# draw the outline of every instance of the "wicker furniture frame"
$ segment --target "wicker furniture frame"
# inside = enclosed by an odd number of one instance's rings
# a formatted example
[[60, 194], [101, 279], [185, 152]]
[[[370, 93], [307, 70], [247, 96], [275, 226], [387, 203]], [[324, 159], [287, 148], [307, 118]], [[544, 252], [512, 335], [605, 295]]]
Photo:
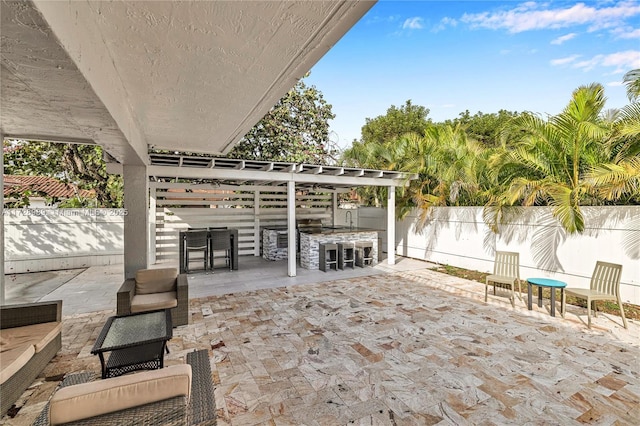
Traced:
[[[11, 377], [0, 386], [0, 415], [4, 415], [22, 394], [34, 381], [61, 348], [61, 333], [60, 333], [39, 352], [34, 354], [28, 362]], [[0, 307], [0, 328], [5, 329], [41, 323], [61, 321], [62, 300], [25, 304], [5, 305]]]
[[[189, 298], [187, 274], [178, 274], [176, 281], [177, 307], [171, 309], [172, 323], [174, 327], [188, 324], [189, 314]], [[131, 315], [131, 302], [135, 293], [135, 278], [125, 280], [117, 293], [117, 316]]]
[[[69, 426], [104, 426], [149, 425], [161, 425], [182, 426], [186, 425], [209, 426], [216, 426], [216, 413], [213, 384], [207, 350], [199, 350], [187, 354], [187, 362], [192, 368], [192, 377], [191, 396], [189, 400], [184, 397], [177, 397], [117, 412], [94, 417], [66, 424]], [[90, 381], [97, 377], [92, 373], [83, 372], [67, 375], [58, 387], [63, 387]], [[49, 426], [48, 416], [49, 404], [47, 404], [33, 424], [33, 426]]]
[[[172, 338], [172, 319], [169, 310], [154, 312], [145, 312], [119, 317], [109, 317], [102, 329], [90, 353], [99, 355], [102, 368], [102, 378], [116, 377], [134, 371], [144, 369], [156, 369], [164, 367], [164, 354], [167, 341]], [[136, 322], [141, 321], [141, 316], [158, 315], [147, 318], [155, 318], [157, 324], [162, 326], [162, 330], [156, 330], [160, 333], [155, 335], [141, 328], [140, 325], [136, 326]], [[115, 321], [127, 328], [127, 336], [120, 337], [116, 335], [117, 341], [109, 346], [103, 345]], [[141, 331], [145, 334], [143, 339], [136, 338], [135, 333]], [[109, 358], [105, 361], [105, 352], [110, 352]]]

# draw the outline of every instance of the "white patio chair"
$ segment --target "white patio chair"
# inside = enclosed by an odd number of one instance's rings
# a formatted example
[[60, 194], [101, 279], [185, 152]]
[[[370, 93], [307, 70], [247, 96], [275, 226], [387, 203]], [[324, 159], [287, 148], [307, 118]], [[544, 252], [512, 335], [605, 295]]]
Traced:
[[515, 285], [517, 282], [519, 290], [518, 297], [521, 301], [521, 282], [519, 274], [519, 253], [513, 252], [497, 251], [494, 263], [494, 269], [493, 274], [487, 276], [485, 284], [485, 303], [488, 299], [488, 289], [489, 283], [493, 283], [493, 292], [496, 296], [496, 284], [500, 284], [509, 288], [510, 292], [510, 300], [513, 307], [515, 307]]
[[628, 328], [620, 295], [619, 289], [621, 277], [622, 265], [598, 261], [597, 262], [591, 278], [589, 289], [577, 288], [566, 288], [562, 300], [562, 314], [564, 318], [565, 313], [566, 295], [568, 294], [581, 299], [586, 299], [587, 303], [588, 321], [588, 327], [591, 328], [591, 309], [593, 309], [595, 318], [597, 313], [596, 301], [603, 300], [609, 300], [616, 301], [620, 309], [623, 324], [625, 329]]

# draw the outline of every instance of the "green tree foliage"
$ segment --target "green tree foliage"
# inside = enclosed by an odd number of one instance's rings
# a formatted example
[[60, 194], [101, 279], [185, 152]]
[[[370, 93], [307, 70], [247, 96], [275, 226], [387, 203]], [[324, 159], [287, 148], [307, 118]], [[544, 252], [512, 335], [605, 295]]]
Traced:
[[[391, 170], [397, 170], [396, 161], [401, 158], [402, 149], [407, 145], [398, 143], [400, 139], [407, 135], [413, 134], [422, 135], [431, 122], [428, 118], [429, 110], [422, 106], [412, 104], [411, 100], [407, 100], [403, 106], [399, 107], [392, 105], [385, 114], [374, 118], [367, 118], [366, 123], [362, 128], [360, 141], [354, 140], [351, 147], [343, 153], [342, 160], [345, 165], [358, 167]], [[367, 204], [378, 206], [383, 205], [386, 198], [386, 188], [366, 187], [357, 189], [359, 197]]]
[[467, 109], [465, 112], [459, 114], [459, 117], [453, 120], [446, 120], [444, 123], [453, 127], [460, 126], [465, 130], [467, 136], [475, 140], [485, 147], [497, 147], [500, 143], [500, 133], [502, 129], [512, 119], [518, 116], [520, 113], [501, 110], [496, 113], [486, 113], [478, 112], [472, 116]]
[[627, 95], [630, 101], [636, 101], [640, 100], [640, 69], [635, 69], [626, 73], [623, 78], [623, 82], [626, 86], [627, 90]]
[[[5, 166], [5, 173], [19, 175], [34, 175], [54, 177], [64, 182], [76, 184], [81, 189], [93, 189], [96, 193], [96, 199], [98, 207], [121, 208], [123, 204], [123, 185], [121, 177], [107, 174], [105, 164], [103, 160], [103, 151], [100, 146], [42, 142], [20, 141], [5, 142], [4, 162]], [[60, 206], [90, 206], [95, 207], [95, 201], [76, 197], [78, 199], [66, 201]]]
[[[497, 232], [506, 207], [523, 206], [551, 206], [555, 217], [568, 232], [580, 232], [585, 228], [581, 207], [587, 205], [620, 204], [640, 204], [640, 103], [633, 103], [620, 110], [605, 110], [604, 88], [597, 83], [575, 89], [569, 103], [559, 115], [549, 117], [528, 113], [519, 113], [502, 110], [495, 114], [478, 113], [472, 116], [466, 111], [458, 118], [441, 123], [427, 123], [420, 132], [397, 134], [380, 130], [403, 128], [400, 109], [392, 107], [389, 115], [366, 121], [362, 138], [345, 151], [345, 162], [349, 165], [366, 168], [403, 171], [417, 174], [418, 178], [399, 190], [397, 205], [400, 218], [416, 206], [426, 221], [432, 206], [484, 206], [484, 220]], [[381, 189], [366, 189], [359, 192], [365, 204], [380, 205], [385, 198]], [[394, 119], [400, 120], [397, 124], [388, 123]]]
[[336, 117], [332, 112], [332, 106], [325, 101], [321, 92], [313, 86], [307, 86], [301, 79], [242, 139], [227, 156], [231, 158], [237, 158], [270, 161], [279, 161], [314, 164], [326, 164], [334, 160], [337, 152], [329, 140], [329, 126], [328, 121]]
[[385, 114], [372, 119], [367, 118], [366, 122], [361, 131], [362, 136], [359, 143], [364, 144], [383, 144], [396, 139], [408, 133], [413, 133], [422, 134], [430, 121], [427, 117], [430, 110], [422, 106], [412, 104], [411, 100], [407, 100], [403, 106], [399, 107], [392, 105]]
[[561, 113], [546, 120], [534, 114], [524, 114], [514, 119], [504, 133], [505, 138], [515, 142], [513, 147], [506, 147], [492, 158], [493, 171], [498, 182], [505, 182], [494, 192], [494, 197], [488, 206], [485, 217], [495, 225], [503, 206], [518, 205], [528, 206], [539, 205], [552, 206], [554, 215], [568, 232], [582, 232], [584, 228], [584, 218], [580, 206], [599, 204], [598, 192], [592, 181], [586, 178], [586, 173], [600, 164], [608, 162], [610, 154], [603, 143], [611, 136], [612, 123], [602, 118], [605, 103], [604, 88], [597, 83], [575, 89], [571, 100]]
[[617, 113], [613, 122], [614, 133], [608, 142], [606, 147], [611, 154], [611, 162], [594, 166], [587, 174], [587, 180], [597, 188], [598, 194], [606, 200], [616, 202], [620, 204], [640, 204], [640, 103], [634, 103], [627, 106]]

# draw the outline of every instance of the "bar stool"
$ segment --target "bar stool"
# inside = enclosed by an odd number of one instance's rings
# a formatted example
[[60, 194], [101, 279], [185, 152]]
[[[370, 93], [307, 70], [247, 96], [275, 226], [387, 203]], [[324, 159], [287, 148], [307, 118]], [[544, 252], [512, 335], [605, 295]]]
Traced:
[[224, 229], [218, 229], [210, 231], [210, 253], [209, 251], [210, 259], [210, 265], [212, 272], [215, 265], [215, 251], [223, 251], [224, 253], [225, 265], [232, 271], [232, 260], [231, 258], [232, 254], [231, 231]]
[[355, 265], [360, 266], [358, 267], [370, 266], [373, 264], [373, 260], [372, 256], [373, 250], [373, 241], [359, 241], [355, 243]]
[[338, 268], [344, 271], [345, 265], [355, 268], [355, 242], [337, 242], [338, 252]]
[[337, 266], [338, 248], [337, 244], [333, 243], [319, 243], [319, 269], [326, 272], [328, 268], [330, 270], [333, 266], [337, 271]]
[[185, 254], [185, 263], [184, 267], [186, 274], [191, 272], [189, 265], [190, 263], [190, 252], [203, 252], [203, 256], [204, 270], [208, 270], [208, 257], [209, 253], [208, 236], [208, 232], [205, 230], [194, 230], [192, 231], [188, 231], [184, 234], [185, 242], [184, 246]]

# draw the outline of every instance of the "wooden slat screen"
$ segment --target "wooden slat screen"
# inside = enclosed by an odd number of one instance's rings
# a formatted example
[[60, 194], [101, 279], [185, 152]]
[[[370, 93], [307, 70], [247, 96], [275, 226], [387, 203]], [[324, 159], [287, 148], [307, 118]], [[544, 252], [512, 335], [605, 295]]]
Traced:
[[[155, 185], [156, 213], [156, 261], [160, 261], [178, 258], [178, 232], [189, 228], [208, 227], [225, 227], [239, 229], [239, 255], [253, 255], [256, 251], [256, 244], [260, 245], [260, 237], [256, 233], [256, 222], [260, 227], [275, 226], [287, 227], [287, 197], [286, 188], [276, 188], [272, 191], [235, 191], [227, 189], [191, 189], [186, 183], [182, 189], [174, 183], [164, 186], [159, 182]], [[332, 193], [296, 193], [296, 219], [309, 218], [321, 219], [324, 224], [330, 224], [332, 220]], [[254, 202], [258, 195], [259, 214], [256, 218]]]

